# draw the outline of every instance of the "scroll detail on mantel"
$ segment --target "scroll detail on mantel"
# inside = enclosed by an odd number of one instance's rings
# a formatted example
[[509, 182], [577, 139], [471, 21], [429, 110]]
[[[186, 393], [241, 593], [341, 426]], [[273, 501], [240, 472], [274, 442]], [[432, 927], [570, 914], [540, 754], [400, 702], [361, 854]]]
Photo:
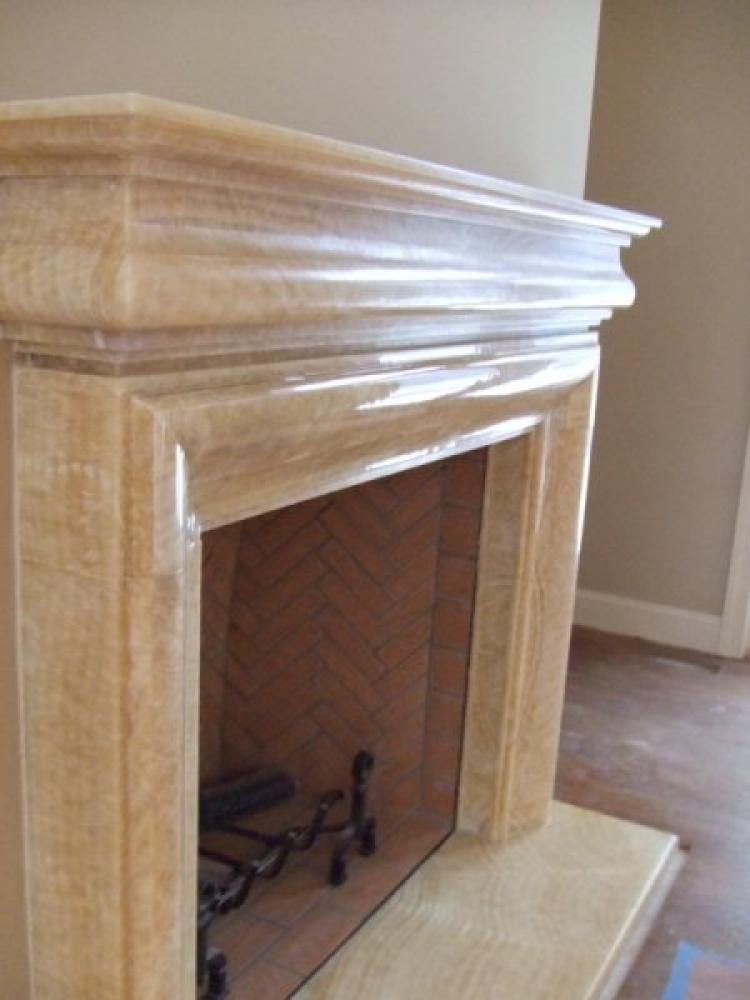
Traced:
[[[551, 822], [518, 870], [556, 858], [573, 822], [551, 803], [598, 359], [596, 328], [615, 306], [630, 305], [634, 292], [620, 265], [620, 250], [658, 221], [450, 169], [128, 94], [0, 106], [0, 321], [13, 352], [18, 617], [31, 967], [35, 996], [47, 1000], [170, 1000], [194, 995], [200, 536], [210, 529], [478, 448], [488, 451], [456, 830], [474, 847], [472, 875], [490, 887], [507, 842]], [[576, 961], [570, 1000], [605, 982], [652, 898], [673, 871], [674, 839], [583, 814], [572, 825], [594, 823], [616, 855], [558, 898], [587, 960]], [[308, 987], [317, 998], [351, 996], [369, 926]], [[527, 914], [530, 964], [554, 979], [559, 971], [540, 922]], [[457, 863], [454, 837], [422, 869], [427, 886]], [[613, 900], [608, 920], [590, 935], [591, 912], [579, 902], [605, 893]], [[403, 921], [398, 895], [378, 914], [378, 935]], [[429, 906], [409, 915], [419, 940], [432, 941]], [[414, 984], [393, 983], [375, 995], [414, 996]], [[471, 898], [460, 898], [462, 926], [472, 927]], [[467, 933], [467, 957], [480, 944]]]

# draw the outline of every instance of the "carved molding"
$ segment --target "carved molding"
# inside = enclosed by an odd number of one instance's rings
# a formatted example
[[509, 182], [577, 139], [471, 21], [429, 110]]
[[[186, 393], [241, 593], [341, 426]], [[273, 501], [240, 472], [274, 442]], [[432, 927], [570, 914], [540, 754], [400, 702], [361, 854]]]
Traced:
[[595, 327], [612, 307], [630, 304], [634, 291], [619, 262], [621, 248], [657, 224], [656, 220], [456, 170], [136, 95], [6, 104], [0, 110], [0, 218], [4, 245], [0, 255], [0, 315], [8, 324], [6, 337], [72, 353], [142, 356], [290, 349], [300, 352], [330, 346], [329, 323], [355, 323], [342, 338], [360, 349], [393, 343], [392, 322], [398, 319], [400, 346], [498, 335], [506, 330], [546, 332]]

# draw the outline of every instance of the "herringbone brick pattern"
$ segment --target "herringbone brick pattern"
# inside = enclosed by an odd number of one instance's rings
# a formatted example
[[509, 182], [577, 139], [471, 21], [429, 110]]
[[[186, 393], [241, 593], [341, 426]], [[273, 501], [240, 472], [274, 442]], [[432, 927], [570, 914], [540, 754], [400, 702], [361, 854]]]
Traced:
[[[239, 540], [234, 526], [209, 533], [222, 539], [206, 548], [209, 595], [203, 610], [218, 637], [225, 623], [225, 581], [232, 576], [230, 546], [239, 547], [227, 632], [226, 657], [205, 661], [210, 716], [204, 704], [204, 753], [211, 753], [219, 718], [214, 713], [217, 691], [221, 699], [221, 768], [226, 775], [262, 764], [285, 764], [311, 796], [330, 786], [347, 785], [352, 755], [364, 746], [378, 757], [375, 793], [381, 826], [392, 825], [422, 806], [442, 818], [451, 818], [454, 809], [471, 623], [485, 456], [483, 450], [430, 465], [244, 521]], [[224, 670], [223, 685], [211, 674], [217, 662]], [[227, 562], [222, 572], [216, 565], [216, 552]], [[209, 657], [211, 641], [203, 643], [203, 657]]]
[[233, 994], [282, 1000], [307, 977], [450, 831], [455, 812], [485, 463], [484, 450], [354, 488], [207, 534], [204, 540], [203, 755], [213, 755], [213, 770], [227, 775], [265, 763], [286, 765], [308, 794], [254, 819], [254, 825], [276, 829], [307, 817], [303, 801], [330, 787], [347, 785], [351, 757], [363, 746], [377, 754], [375, 793], [379, 848], [376, 858], [353, 858], [346, 886], [333, 889], [325, 883], [330, 843], [321, 841], [309, 854], [300, 855], [281, 879], [260, 886], [243, 909], [217, 931], [216, 943], [230, 955]]

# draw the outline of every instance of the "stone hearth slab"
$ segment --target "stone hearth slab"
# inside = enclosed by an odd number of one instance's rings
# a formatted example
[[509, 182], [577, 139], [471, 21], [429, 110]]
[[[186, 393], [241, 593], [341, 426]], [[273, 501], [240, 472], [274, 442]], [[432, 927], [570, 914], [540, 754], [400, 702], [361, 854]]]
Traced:
[[613, 997], [627, 968], [623, 960], [640, 943], [659, 904], [680, 867], [681, 856], [675, 836], [555, 801], [545, 828], [506, 844], [491, 844], [471, 834], [455, 834], [428, 860], [336, 955], [295, 995], [298, 1000], [424, 1000], [577, 1000]]

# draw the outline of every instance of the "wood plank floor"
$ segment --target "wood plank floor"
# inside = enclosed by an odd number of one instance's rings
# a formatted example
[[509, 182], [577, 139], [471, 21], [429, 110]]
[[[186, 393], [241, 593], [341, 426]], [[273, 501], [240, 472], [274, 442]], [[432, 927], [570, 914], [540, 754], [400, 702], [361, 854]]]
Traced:
[[677, 833], [688, 852], [687, 862], [621, 992], [619, 1000], [658, 1000], [662, 993], [678, 940], [685, 938], [702, 947], [746, 961], [750, 955], [750, 663], [717, 659], [578, 629], [573, 636], [557, 791], [558, 799]]

